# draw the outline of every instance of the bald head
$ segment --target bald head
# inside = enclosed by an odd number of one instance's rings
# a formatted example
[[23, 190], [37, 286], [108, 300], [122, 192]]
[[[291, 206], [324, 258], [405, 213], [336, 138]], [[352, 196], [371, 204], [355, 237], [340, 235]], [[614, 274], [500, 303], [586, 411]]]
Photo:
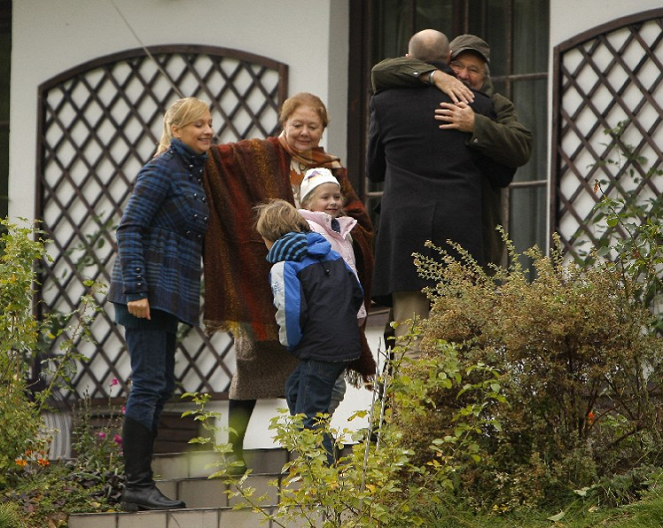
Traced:
[[430, 29], [426, 29], [419, 32], [412, 36], [409, 42], [408, 49], [408, 55], [414, 58], [427, 62], [435, 61], [438, 62], [448, 62], [449, 58], [449, 41], [445, 34], [438, 31]]

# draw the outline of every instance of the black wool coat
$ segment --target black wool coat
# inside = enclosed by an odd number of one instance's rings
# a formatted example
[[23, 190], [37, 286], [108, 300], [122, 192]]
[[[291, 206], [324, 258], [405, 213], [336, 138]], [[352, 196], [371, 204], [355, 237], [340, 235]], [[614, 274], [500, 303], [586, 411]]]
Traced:
[[[366, 175], [371, 181], [384, 183], [376, 243], [375, 264], [372, 289], [374, 301], [391, 306], [391, 294], [395, 291], [418, 291], [432, 283], [419, 277], [411, 253], [432, 254], [424, 245], [428, 239], [441, 248], [450, 249], [446, 241], [453, 240], [469, 251], [481, 265], [484, 261], [482, 242], [482, 173], [495, 181], [512, 177], [514, 170], [495, 163], [466, 145], [470, 134], [454, 130], [442, 130], [434, 117], [434, 112], [441, 102], [451, 102], [449, 97], [432, 86], [417, 90], [404, 88], [384, 90], [371, 99], [371, 116], [366, 163]], [[494, 119], [495, 115], [491, 98], [475, 91], [474, 112]]]

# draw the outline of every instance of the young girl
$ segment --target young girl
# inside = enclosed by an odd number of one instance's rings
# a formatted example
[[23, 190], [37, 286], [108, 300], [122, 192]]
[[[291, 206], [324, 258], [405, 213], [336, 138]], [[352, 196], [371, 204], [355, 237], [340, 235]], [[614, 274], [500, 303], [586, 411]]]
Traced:
[[[355, 219], [344, 215], [342, 207], [344, 199], [338, 181], [328, 168], [313, 168], [306, 172], [300, 187], [300, 208], [299, 213], [307, 220], [312, 231], [319, 233], [324, 236], [331, 245], [333, 250], [340, 254], [352, 270], [357, 273], [356, 263], [352, 240], [350, 233], [357, 223]], [[346, 384], [343, 374], [337, 380], [333, 390], [331, 403], [329, 409], [330, 417], [342, 401], [346, 390]], [[357, 314], [359, 326], [363, 325], [367, 315], [363, 302]]]

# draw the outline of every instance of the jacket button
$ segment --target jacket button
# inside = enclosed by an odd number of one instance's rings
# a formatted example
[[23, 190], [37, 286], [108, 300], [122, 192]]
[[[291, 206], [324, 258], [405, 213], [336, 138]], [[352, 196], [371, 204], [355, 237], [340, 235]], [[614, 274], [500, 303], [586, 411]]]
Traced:
[[202, 202], [206, 202], [206, 197], [203, 196], [201, 199]]
[[140, 282], [138, 282], [137, 285], [137, 287], [140, 287], [138, 288], [142, 287], [142, 283]]
[[194, 219], [198, 219], [198, 214], [194, 214], [193, 217]]

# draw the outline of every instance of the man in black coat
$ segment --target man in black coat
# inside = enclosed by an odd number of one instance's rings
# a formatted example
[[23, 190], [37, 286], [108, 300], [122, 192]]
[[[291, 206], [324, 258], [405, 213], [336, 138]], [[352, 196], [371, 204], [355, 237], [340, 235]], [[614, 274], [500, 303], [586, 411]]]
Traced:
[[[373, 297], [380, 304], [392, 306], [393, 320], [401, 322], [417, 317], [427, 318], [430, 304], [421, 290], [432, 283], [418, 276], [411, 253], [431, 254], [424, 244], [428, 239], [438, 246], [450, 250], [447, 240], [455, 241], [472, 254], [479, 264], [483, 264], [481, 181], [482, 173], [496, 180], [511, 179], [514, 171], [489, 160], [467, 146], [468, 133], [457, 130], [440, 130], [433, 116], [440, 103], [452, 101], [432, 85], [417, 92], [416, 96], [407, 88], [385, 90], [371, 99], [371, 116], [365, 173], [372, 182], [384, 182], [376, 247], [376, 261], [372, 285]], [[428, 29], [415, 34], [409, 42], [409, 55], [434, 65], [444, 72], [452, 73], [447, 64], [450, 54], [448, 39], [443, 33]], [[490, 97], [475, 91], [472, 105], [474, 112], [494, 119], [495, 115]], [[406, 324], [396, 328], [396, 338], [402, 337], [410, 329]], [[419, 349], [415, 344], [410, 355], [416, 358]]]

